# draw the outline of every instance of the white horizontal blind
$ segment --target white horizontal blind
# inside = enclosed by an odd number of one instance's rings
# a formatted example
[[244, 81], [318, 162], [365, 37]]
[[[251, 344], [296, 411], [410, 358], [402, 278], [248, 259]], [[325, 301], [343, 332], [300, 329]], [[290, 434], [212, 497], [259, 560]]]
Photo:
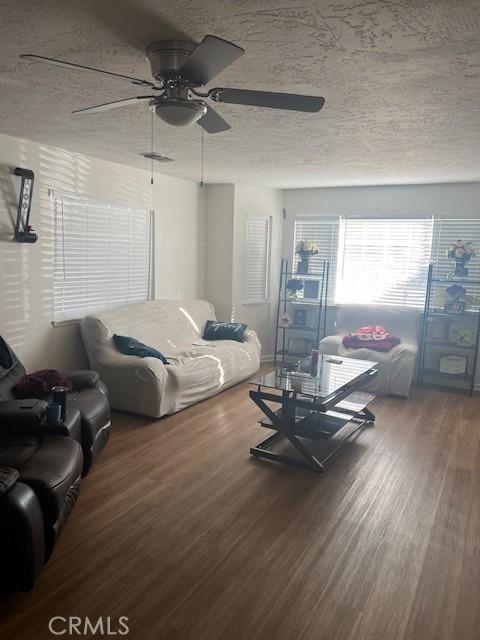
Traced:
[[268, 300], [269, 292], [268, 288], [270, 252], [271, 221], [269, 216], [247, 216], [246, 241], [246, 249], [244, 275], [244, 303], [249, 304], [261, 303]]
[[370, 303], [420, 307], [424, 305], [428, 265], [430, 259], [433, 218], [401, 219], [348, 219], [341, 219], [336, 303]]
[[[467, 285], [471, 281], [480, 281], [480, 219], [457, 219], [435, 218], [433, 232], [432, 260], [433, 266], [433, 274], [434, 278], [443, 279], [449, 274], [454, 273], [454, 264], [447, 256], [447, 250], [450, 243], [460, 240], [473, 243], [476, 253], [465, 265], [468, 270], [469, 275], [465, 281]], [[468, 289], [468, 294], [476, 297], [480, 297], [480, 286], [476, 285], [471, 285]]]
[[82, 198], [75, 194], [52, 193], [54, 221], [54, 321], [79, 318], [93, 312], [132, 303], [145, 301], [150, 298], [151, 286], [152, 253], [151, 212], [145, 209], [125, 206]]
[[[294, 231], [293, 262], [294, 269], [291, 271], [296, 271], [296, 265], [299, 260], [299, 256], [295, 252], [295, 248], [300, 241], [315, 241], [319, 249], [319, 254], [309, 259], [309, 271], [313, 274], [322, 275], [323, 261], [326, 260], [329, 262], [329, 275], [328, 302], [332, 301], [335, 288], [339, 233], [339, 217], [310, 217], [303, 219], [299, 218], [295, 220]], [[301, 291], [299, 297], [303, 297]]]

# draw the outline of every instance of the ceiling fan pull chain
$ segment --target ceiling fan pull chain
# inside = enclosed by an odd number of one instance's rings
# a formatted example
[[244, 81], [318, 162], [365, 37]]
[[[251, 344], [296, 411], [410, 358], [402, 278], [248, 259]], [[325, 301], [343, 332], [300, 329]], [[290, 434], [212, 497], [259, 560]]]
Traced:
[[201, 134], [201, 177], [200, 186], [203, 187], [204, 185], [204, 173], [205, 151], [205, 131], [202, 127]]
[[154, 143], [154, 112], [152, 108], [151, 110], [151, 157], [150, 161], [151, 169], [151, 185], [155, 184], [154, 183], [153, 170], [153, 165]]

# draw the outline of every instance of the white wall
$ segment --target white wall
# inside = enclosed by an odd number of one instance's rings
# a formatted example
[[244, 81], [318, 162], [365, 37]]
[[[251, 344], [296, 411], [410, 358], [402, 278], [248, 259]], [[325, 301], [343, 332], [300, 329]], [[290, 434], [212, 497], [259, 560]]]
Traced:
[[[235, 207], [232, 303], [233, 315], [257, 331], [262, 345], [262, 357], [270, 359], [274, 352], [274, 341], [277, 307], [280, 266], [282, 227], [282, 215], [283, 199], [281, 190], [250, 185], [238, 184], [235, 187]], [[254, 214], [271, 216], [271, 245], [270, 258], [269, 301], [264, 304], [244, 304], [244, 267], [245, 261], [247, 217]]]
[[235, 186], [231, 184], [207, 185], [206, 226], [206, 298], [214, 305], [218, 319], [227, 320], [232, 317], [232, 290], [233, 268], [232, 260], [234, 236], [234, 216]]
[[[149, 172], [139, 170], [0, 134], [0, 332], [12, 345], [29, 370], [41, 367], [81, 367], [87, 364], [77, 326], [52, 327], [53, 309], [53, 242], [51, 209], [48, 190], [52, 188], [73, 191], [102, 199], [135, 204], [155, 209], [156, 254], [155, 259], [155, 297], [182, 298], [204, 297], [205, 248], [204, 243], [205, 215], [205, 192], [195, 183], [160, 175], [155, 175], [155, 185], [151, 189]], [[32, 169], [35, 174], [35, 182], [31, 221], [40, 238], [36, 244], [20, 244], [13, 241], [13, 230], [20, 179], [11, 172], [17, 166]]]
[[[249, 185], [214, 184], [207, 187], [206, 268], [206, 297], [215, 305], [218, 319], [242, 321], [257, 332], [262, 343], [262, 357], [271, 357], [273, 350], [281, 248], [282, 220], [282, 194], [280, 190]], [[272, 237], [269, 288], [269, 301], [263, 304], [248, 305], [244, 304], [244, 266], [246, 243], [246, 229], [247, 217], [252, 214], [272, 216]]]

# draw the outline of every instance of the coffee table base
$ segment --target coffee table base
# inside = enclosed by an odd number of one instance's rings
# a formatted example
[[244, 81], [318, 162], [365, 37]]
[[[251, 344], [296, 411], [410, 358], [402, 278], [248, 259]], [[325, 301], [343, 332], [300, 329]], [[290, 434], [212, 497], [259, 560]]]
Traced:
[[[302, 421], [297, 421], [288, 396], [284, 393], [282, 398], [283, 404], [282, 410], [275, 412], [265, 403], [265, 399], [272, 400], [271, 396], [267, 398], [262, 397], [262, 392], [251, 391], [250, 396], [266, 415], [266, 419], [260, 422], [261, 426], [274, 430], [275, 433], [250, 449], [250, 454], [258, 458], [263, 458], [321, 474], [327, 461], [347, 442], [362, 429], [368, 425], [374, 424], [375, 416], [366, 406], [374, 397], [369, 394], [355, 394], [358, 398], [363, 397], [363, 402], [351, 402], [350, 398], [334, 407], [334, 412], [312, 412]], [[299, 440], [299, 436], [306, 439], [329, 441], [330, 437], [339, 434], [335, 441], [335, 445], [324, 458], [320, 458], [313, 454], [305, 443]], [[269, 446], [284, 439], [288, 440], [299, 453], [300, 459], [272, 451]], [[342, 438], [341, 433], [347, 424], [355, 426], [347, 430], [347, 434]]]

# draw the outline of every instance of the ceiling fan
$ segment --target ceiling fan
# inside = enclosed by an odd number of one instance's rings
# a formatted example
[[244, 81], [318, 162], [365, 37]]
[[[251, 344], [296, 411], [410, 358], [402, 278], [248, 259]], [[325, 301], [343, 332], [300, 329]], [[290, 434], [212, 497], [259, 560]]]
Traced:
[[24, 54], [20, 57], [72, 69], [100, 73], [126, 80], [137, 86], [146, 87], [158, 94], [143, 95], [80, 109], [73, 112], [84, 114], [99, 112], [145, 102], [163, 120], [171, 125], [182, 126], [197, 122], [207, 133], [216, 133], [231, 129], [230, 125], [203, 99], [209, 98], [216, 102], [307, 112], [318, 112], [324, 106], [325, 98], [293, 94], [226, 88], [213, 88], [204, 93], [197, 90], [206, 84], [243, 54], [245, 50], [229, 41], [208, 34], [200, 43], [181, 40], [166, 40], [153, 43], [147, 47], [146, 52], [150, 64], [154, 82], [90, 67], [32, 54]]

